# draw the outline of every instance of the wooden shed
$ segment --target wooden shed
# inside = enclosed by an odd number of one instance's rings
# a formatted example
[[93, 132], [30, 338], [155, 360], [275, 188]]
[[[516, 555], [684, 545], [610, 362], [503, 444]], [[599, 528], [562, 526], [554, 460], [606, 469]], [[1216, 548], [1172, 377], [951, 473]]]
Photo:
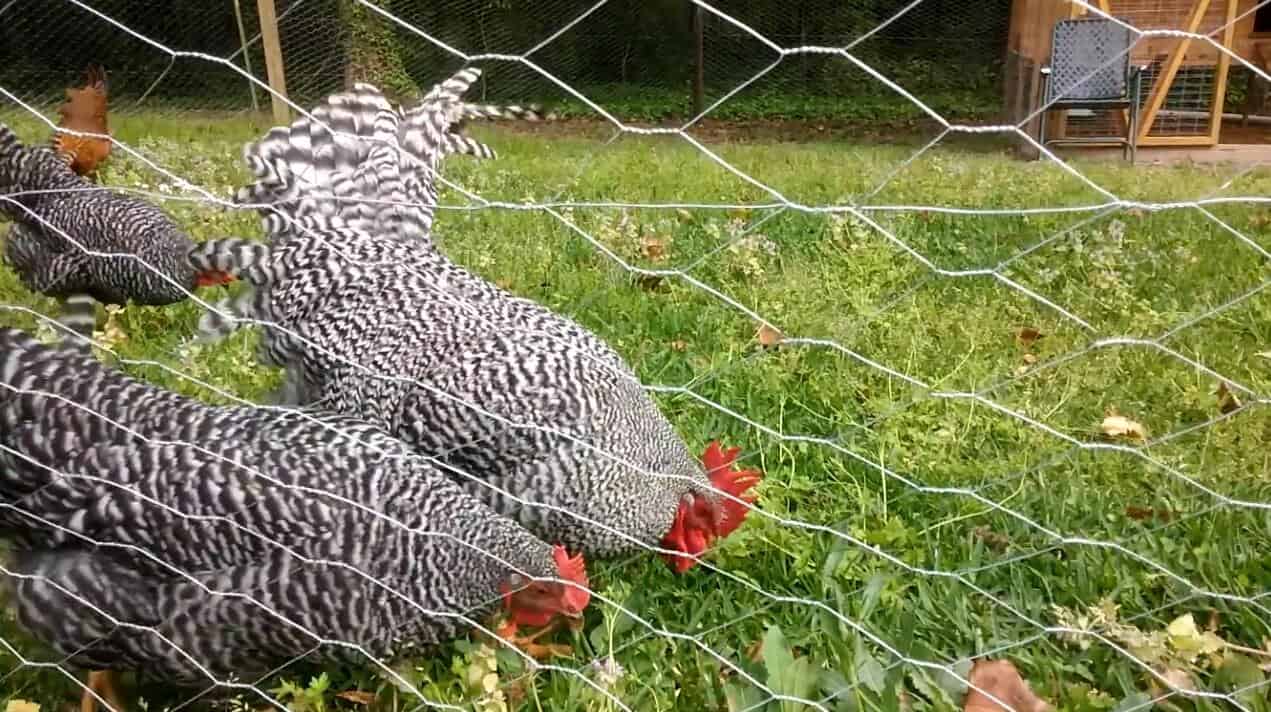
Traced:
[[[1209, 147], [1222, 143], [1271, 143], [1271, 117], [1262, 116], [1266, 82], [1258, 81], [1237, 62], [1235, 71], [1230, 56], [1210, 43], [1189, 38], [1146, 36], [1138, 38], [1130, 56], [1135, 65], [1144, 67], [1138, 145]], [[1258, 7], [1260, 0], [1089, 0], [1101, 10], [1142, 30], [1180, 30], [1205, 35], [1266, 72], [1271, 55], [1271, 2]], [[1053, 28], [1059, 20], [1086, 15], [1086, 7], [1068, 0], [1013, 0], [1008, 42], [1004, 96], [1008, 115], [1017, 123], [1036, 113], [1041, 104], [1039, 69], [1049, 61]], [[1122, 111], [1107, 111], [1103, 117], [1094, 112], [1057, 112], [1047, 120], [1049, 137], [1093, 135], [1103, 121], [1125, 121]], [[1225, 100], [1233, 74], [1246, 81], [1248, 100], [1235, 107], [1227, 106]], [[1036, 135], [1036, 117], [1026, 126], [1031, 135]]]

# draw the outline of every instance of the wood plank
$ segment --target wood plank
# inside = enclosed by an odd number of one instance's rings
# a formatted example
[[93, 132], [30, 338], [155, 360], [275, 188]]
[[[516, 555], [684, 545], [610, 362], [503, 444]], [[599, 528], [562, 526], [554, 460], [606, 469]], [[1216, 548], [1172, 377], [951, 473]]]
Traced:
[[[1166, 165], [1189, 162], [1200, 164], [1271, 165], [1271, 144], [1219, 144], [1215, 146], [1204, 146], [1144, 147], [1138, 153], [1135, 165], [1150, 164], [1161, 164]], [[1101, 148], [1058, 146], [1054, 149], [1059, 156], [1078, 156], [1084, 159], [1107, 160], [1120, 163], [1124, 160], [1120, 147]]]
[[[1142, 115], [1138, 140], [1141, 144], [1149, 133], [1159, 111], [1162, 107], [1191, 41], [1190, 37], [1181, 38], [1166, 64], [1164, 72], [1158, 79], [1149, 98], [1147, 109]], [[1210, 0], [1196, 0], [1185, 31], [1195, 33], [1208, 8]]]
[[1194, 135], [1154, 136], [1140, 137], [1138, 144], [1140, 146], [1212, 146], [1216, 143], [1211, 140], [1208, 134], [1196, 134]]
[[[1214, 95], [1210, 115], [1210, 141], [1217, 145], [1221, 128], [1231, 59], [1229, 54], [1223, 53], [1219, 55], [1216, 73]], [[1238, 6], [1238, 0], [1227, 0], [1226, 22], [1221, 43], [1223, 47], [1230, 49], [1233, 42]]]
[[1013, 52], [1018, 53], [1022, 52], [1021, 43], [1028, 17], [1029, 3], [1025, 0], [1012, 0], [1008, 32], [1007, 53]]
[[287, 95], [283, 59], [278, 31], [276, 10], [274, 0], [257, 0], [258, 11], [262, 41], [266, 62], [267, 78], [272, 91], [271, 95], [274, 120], [281, 126], [290, 123], [290, 108], [284, 99]]

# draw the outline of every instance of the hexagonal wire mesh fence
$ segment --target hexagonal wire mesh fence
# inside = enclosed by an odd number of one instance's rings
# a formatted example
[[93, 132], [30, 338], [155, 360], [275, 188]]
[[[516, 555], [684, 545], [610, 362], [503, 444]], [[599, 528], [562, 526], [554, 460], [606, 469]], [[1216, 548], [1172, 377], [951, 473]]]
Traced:
[[[59, 262], [29, 259], [21, 229], [9, 227], [0, 373], [0, 518], [12, 547], [3, 569], [16, 619], [0, 627], [7, 704], [55, 707], [78, 695], [104, 706], [180, 707], [216, 697], [274, 709], [944, 709], [1145, 708], [1157, 705], [1263, 709], [1267, 704], [1270, 493], [1265, 449], [1268, 373], [1266, 197], [1271, 178], [1257, 166], [1163, 169], [1006, 157], [1002, 146], [1037, 142], [995, 114], [1008, 17], [1006, 3], [693, 3], [296, 0], [275, 3], [289, 100], [307, 122], [248, 172], [241, 146], [264, 136], [271, 94], [254, 4], [14, 0], [2, 6], [4, 121], [29, 145], [47, 141], [65, 92], [88, 63], [108, 67], [112, 147], [93, 185], [0, 141], [4, 211], [58, 246]], [[80, 258], [158, 242], [150, 228], [165, 219], [257, 290], [230, 302], [186, 284], [181, 305], [109, 307], [90, 358], [58, 333], [74, 302], [38, 278], [87, 279]], [[384, 111], [359, 123], [314, 108], [356, 80], [371, 80], [409, 108], [463, 66], [481, 67], [467, 101], [545, 105], [556, 119], [469, 127], [496, 155], [428, 133], [364, 134], [413, 115]], [[718, 462], [718, 451], [676, 469], [711, 440], [741, 444], [735, 465], [763, 472], [755, 500], [663, 497]], [[549, 646], [500, 636], [498, 615], [529, 625], [580, 607], [579, 623]], [[660, 562], [695, 525], [715, 545], [679, 577]], [[267, 405], [275, 387], [298, 373], [321, 384], [321, 399]], [[550, 547], [582, 521], [587, 577]], [[209, 344], [206, 313], [268, 328]], [[1136, 47], [1183, 28], [1131, 21]], [[701, 113], [694, 108], [694, 28], [703, 36]], [[362, 137], [323, 154], [325, 123]], [[85, 669], [137, 672], [138, 690], [98, 673]], [[594, 337], [509, 295], [567, 314]], [[547, 580], [521, 594], [511, 572]], [[587, 535], [627, 542], [615, 557]], [[1190, 36], [1222, 53], [1211, 26]], [[162, 206], [166, 219], [127, 203], [132, 198]], [[175, 283], [158, 261], [141, 268]]]

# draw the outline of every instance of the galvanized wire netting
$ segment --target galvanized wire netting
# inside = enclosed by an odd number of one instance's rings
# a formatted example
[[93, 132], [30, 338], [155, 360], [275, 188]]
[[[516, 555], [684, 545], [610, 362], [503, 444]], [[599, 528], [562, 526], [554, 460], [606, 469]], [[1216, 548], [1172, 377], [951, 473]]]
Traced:
[[[645, 118], [685, 114], [692, 110], [696, 52], [692, 9], [678, 2], [556, 0], [521, 2], [391, 0], [377, 4], [396, 21], [364, 9], [359, 12], [381, 36], [368, 41], [387, 45], [393, 61], [358, 74], [360, 35], [349, 18], [361, 6], [342, 0], [280, 0], [276, 4], [289, 98], [303, 105], [339, 87], [355, 74], [390, 86], [427, 85], [452, 68], [456, 57], [441, 44], [471, 55], [518, 55], [533, 49], [536, 63], [568, 83], [562, 87], [520, 63], [494, 63], [483, 80], [487, 100], [573, 99], [580, 91]], [[911, 105], [826, 56], [809, 54], [781, 59], [760, 38], [786, 45], [850, 46], [861, 57], [939, 108], [962, 114], [993, 112], [1009, 13], [1008, 0], [994, 0], [970, 10], [951, 0], [895, 8], [889, 3], [843, 3], [809, 0], [785, 7], [773, 2], [730, 3], [734, 23], [703, 12], [704, 98], [707, 105], [737, 91], [720, 116], [744, 112], [758, 117], [803, 118], [810, 116], [868, 119], [875, 114], [917, 116]], [[121, 26], [174, 50], [225, 59], [264, 82], [267, 78], [254, 0], [173, 0], [159, 12], [150, 0], [103, 0], [92, 2], [13, 0], [0, 6], [0, 82], [29, 103], [46, 106], [60, 101], [62, 88], [74, 82], [89, 63], [103, 64], [109, 71], [115, 112], [148, 105], [211, 110], [257, 109], [267, 97], [233, 70], [191, 57], [176, 57], [122, 30]], [[757, 86], [736, 91], [762, 76]]]
[[[1076, 710], [1268, 709], [1271, 490], [1265, 446], [1271, 392], [1266, 171], [1229, 168], [1178, 173], [1046, 160], [1023, 164], [992, 151], [946, 150], [950, 138], [983, 133], [1030, 145], [1020, 126], [954, 119], [989, 107], [1004, 23], [1001, 3], [839, 4], [783, 11], [756, 3], [713, 4], [704, 15], [706, 101], [714, 117], [740, 105], [751, 115], [857, 116], [873, 121], [926, 115], [933, 129], [917, 143], [880, 147], [857, 142], [746, 146], [704, 140], [693, 120], [651, 129], [645, 119], [691, 112], [693, 9], [685, 2], [386, 2], [293, 0], [278, 5], [290, 101], [302, 107], [362, 76], [404, 97], [470, 62], [487, 70], [475, 99], [553, 101], [598, 116], [621, 142], [574, 135], [531, 142], [508, 131], [491, 144], [510, 149], [488, 168], [454, 161], [442, 249], [457, 261], [586, 322], [629, 354], [683, 432], [744, 436], [746, 461], [768, 470], [761, 501], [733, 548], [712, 551], [698, 579], [665, 579], [651, 550], [597, 567], [591, 627], [577, 635], [577, 656], [540, 668], [499, 642], [465, 643], [394, 666], [345, 642], [315, 639], [313, 647], [351, 645], [356, 664], [307, 689], [211, 677], [203, 685], [272, 708], [458, 709], [720, 710], [756, 712], [960, 709], [964, 700], [1007, 703], [1016, 712], [1044, 710], [1039, 700], [982, 672], [985, 658], [1013, 659], [1036, 689]], [[243, 1], [245, 52], [232, 6], [173, 2], [167, 15], [142, 2], [63, 0], [0, 6], [13, 40], [0, 81], [12, 95], [42, 111], [89, 61], [111, 67], [118, 112], [151, 108], [182, 141], [146, 137], [116, 147], [119, 187], [163, 203], [200, 237], [257, 230], [257, 215], [224, 209], [243, 168], [235, 152], [257, 127], [240, 120], [202, 145], [172, 126], [197, 109], [250, 110], [253, 85], [224, 61], [266, 80], [250, 2]], [[157, 382], [242, 404], [265, 387], [242, 342], [202, 350], [181, 342], [197, 321], [194, 305], [109, 316], [100, 354]], [[4, 629], [5, 692], [19, 699], [43, 683], [80, 684], [66, 661]], [[10, 282], [5, 319], [51, 331], [53, 308]], [[300, 654], [277, 670], [292, 682], [314, 671]], [[163, 689], [174, 710], [199, 693]], [[508, 427], [549, 430], [551, 423], [516, 422]]]

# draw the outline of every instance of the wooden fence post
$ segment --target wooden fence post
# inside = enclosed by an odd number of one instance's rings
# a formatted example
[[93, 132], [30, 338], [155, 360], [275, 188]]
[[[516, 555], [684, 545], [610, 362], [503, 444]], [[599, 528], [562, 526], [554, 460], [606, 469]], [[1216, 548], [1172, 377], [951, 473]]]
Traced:
[[268, 81], [272, 91], [271, 97], [274, 122], [280, 125], [286, 125], [290, 123], [289, 105], [283, 100], [287, 95], [283, 60], [277, 24], [277, 18], [274, 0], [257, 0], [262, 42], [265, 56]]

